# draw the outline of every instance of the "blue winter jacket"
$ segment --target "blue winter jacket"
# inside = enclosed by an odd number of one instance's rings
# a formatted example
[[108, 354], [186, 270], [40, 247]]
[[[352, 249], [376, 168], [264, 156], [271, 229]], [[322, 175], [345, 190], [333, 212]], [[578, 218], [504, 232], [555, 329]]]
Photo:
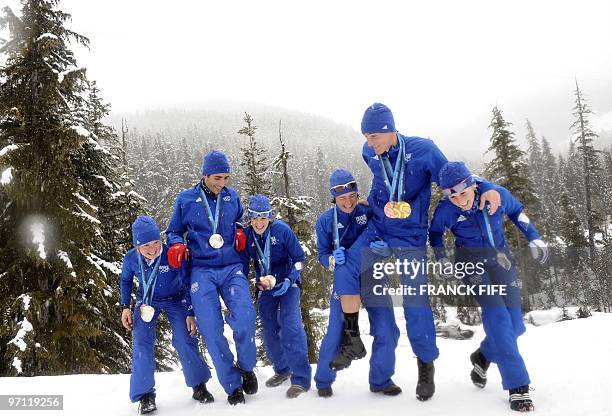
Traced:
[[[358, 203], [350, 215], [337, 208], [338, 224], [338, 229], [340, 241], [340, 246], [346, 249], [350, 248], [355, 241], [367, 227], [369, 221], [372, 216], [372, 210], [367, 206]], [[325, 268], [329, 268], [329, 258], [334, 249], [334, 239], [333, 222], [334, 208], [332, 207], [321, 214], [316, 223], [317, 246], [319, 261]]]
[[[438, 259], [444, 257], [444, 243], [443, 239], [444, 233], [447, 228], [451, 230], [455, 237], [455, 248], [484, 248], [491, 247], [487, 233], [483, 212], [476, 207], [469, 211], [465, 211], [451, 203], [448, 197], [444, 197], [439, 203], [434, 213], [429, 231], [429, 241]], [[538, 231], [525, 214], [522, 214], [523, 206], [507, 189], [502, 186], [477, 178], [478, 192], [481, 193], [483, 185], [487, 188], [497, 190], [501, 197], [501, 205], [494, 215], [489, 215], [491, 230], [496, 248], [506, 248], [506, 243], [504, 228], [504, 214], [513, 222], [529, 241], [540, 238]]]
[[[153, 294], [153, 301], [160, 301], [174, 299], [185, 301], [191, 312], [191, 302], [189, 288], [189, 281], [186, 271], [186, 267], [176, 270], [170, 267], [168, 264], [167, 256], [168, 246], [164, 244], [162, 249], [161, 258]], [[134, 247], [126, 253], [123, 259], [122, 271], [120, 278], [120, 299], [122, 305], [130, 305], [134, 275], [138, 280], [137, 300], [142, 302], [143, 296], [143, 278], [140, 267], [138, 257], [140, 255]], [[143, 256], [143, 264], [145, 273], [148, 279], [153, 271], [156, 259], [149, 265]]]
[[[305, 259], [305, 254], [295, 234], [289, 226], [284, 222], [280, 220], [274, 220], [269, 225], [264, 234], [260, 236], [253, 230], [252, 226], [247, 227], [245, 231], [247, 236], [247, 251], [250, 257], [254, 260], [256, 278], [257, 282], [261, 276], [261, 270], [259, 266], [258, 259], [257, 248], [255, 244], [256, 239], [263, 253], [265, 247], [267, 233], [270, 233], [270, 262], [271, 274], [275, 277], [278, 285], [287, 277], [294, 283], [300, 281], [300, 275]], [[296, 268], [295, 263], [302, 263]]]
[[[173, 213], [166, 231], [169, 245], [186, 242], [189, 252], [191, 265], [218, 268], [238, 263], [243, 263], [244, 258], [235, 250], [236, 223], [241, 221], [243, 214], [243, 208], [239, 197], [234, 189], [225, 187], [221, 192], [221, 204], [217, 232], [223, 237], [224, 245], [218, 249], [212, 248], [209, 244], [209, 239], [212, 234], [212, 227], [209, 221], [207, 212], [200, 193], [201, 186], [199, 182], [193, 188], [182, 191], [178, 196], [176, 200]], [[216, 196], [208, 191], [205, 192], [212, 214], [215, 215], [216, 205]]]
[[[390, 200], [390, 195], [385, 183], [384, 175], [379, 158], [371, 147], [364, 143], [362, 153], [363, 158], [373, 174], [373, 180], [368, 200], [373, 213], [372, 221], [378, 233], [386, 239], [395, 237], [412, 236], [423, 237], [423, 246], [426, 241], [428, 218], [428, 211], [431, 195], [431, 182], [438, 182], [439, 170], [448, 162], [446, 158], [435, 144], [431, 140], [418, 137], [407, 137], [397, 133], [398, 139], [404, 141], [404, 159], [405, 163], [404, 186], [404, 200], [410, 203], [412, 210], [411, 215], [405, 219], [394, 219], [386, 217], [384, 213], [384, 206]], [[399, 143], [387, 152], [392, 167], [394, 167], [399, 153]]]

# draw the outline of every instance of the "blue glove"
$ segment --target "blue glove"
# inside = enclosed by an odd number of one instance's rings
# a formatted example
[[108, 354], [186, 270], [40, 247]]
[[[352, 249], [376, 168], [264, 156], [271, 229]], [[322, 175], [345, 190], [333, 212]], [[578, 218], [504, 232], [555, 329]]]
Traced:
[[386, 257], [387, 257], [391, 256], [392, 252], [392, 250], [385, 241], [381, 240], [376, 240], [372, 242], [371, 242], [369, 246], [372, 252], [379, 256]]
[[332, 254], [336, 265], [341, 265], [345, 264], [345, 256], [344, 252], [345, 248], [343, 247], [339, 247], [338, 249], [334, 250]]
[[275, 289], [273, 293], [273, 297], [276, 297], [281, 296], [286, 293], [289, 288], [291, 284], [291, 282], [289, 278], [285, 278], [284, 280], [277, 289]]

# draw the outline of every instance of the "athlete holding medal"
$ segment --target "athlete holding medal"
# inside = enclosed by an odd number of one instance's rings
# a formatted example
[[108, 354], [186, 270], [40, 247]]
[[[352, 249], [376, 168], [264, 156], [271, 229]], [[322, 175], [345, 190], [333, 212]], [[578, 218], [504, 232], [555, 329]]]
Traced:
[[[431, 195], [431, 182], [437, 182], [439, 171], [448, 160], [431, 140], [418, 137], [407, 137], [397, 132], [391, 111], [384, 104], [376, 103], [366, 109], [361, 124], [361, 130], [367, 140], [363, 147], [362, 157], [374, 175], [368, 201], [373, 215], [368, 227], [346, 253], [346, 266], [336, 271], [335, 279], [352, 283], [352, 288], [343, 295], [361, 296], [362, 301], [366, 307], [376, 306], [380, 300], [373, 292], [376, 283], [372, 274], [373, 265], [394, 254], [403, 264], [404, 260], [422, 262], [426, 261], [426, 249], [428, 222], [428, 211]], [[417, 289], [414, 295], [404, 297], [403, 304], [408, 336], [413, 352], [417, 356], [418, 376], [416, 395], [419, 400], [428, 400], [435, 392], [433, 361], [440, 355], [436, 345], [434, 319], [428, 297], [420, 294], [419, 287], [428, 282], [422, 268], [414, 275], [404, 274], [399, 277], [403, 286]], [[500, 202], [499, 193], [492, 189], [483, 189], [481, 204], [489, 200], [491, 213], [495, 212]], [[349, 344], [343, 342], [343, 348], [333, 362], [344, 362], [352, 353]], [[346, 310], [343, 303], [343, 313], [350, 313], [356, 310]]]
[[[244, 269], [246, 237], [240, 223], [243, 213], [243, 207], [235, 190], [226, 186], [230, 176], [230, 166], [226, 155], [220, 151], [212, 151], [204, 156], [201, 181], [192, 188], [184, 191], [178, 195], [167, 232], [169, 242], [172, 246], [168, 251], [168, 261], [173, 268], [181, 267], [181, 261], [189, 254], [191, 297], [198, 324], [215, 367], [220, 383], [228, 395], [229, 404], [244, 403], [244, 394], [255, 394], [258, 389], [257, 379], [253, 370], [256, 364], [255, 327], [255, 311], [251, 301], [249, 287]], [[232, 330], [237, 352], [237, 362], [234, 366], [234, 357], [223, 334], [224, 324], [219, 297], [220, 295], [230, 312], [224, 319]]]
[[[125, 328], [133, 331], [133, 345], [132, 374], [130, 380], [130, 398], [132, 402], [140, 402], [140, 413], [144, 414], [156, 410], [154, 386], [156, 323], [161, 312], [165, 313], [172, 328], [172, 344], [178, 353], [187, 386], [193, 388], [193, 398], [202, 402], [213, 402], [213, 396], [207, 391], [206, 382], [212, 377], [199, 352], [198, 341], [195, 337], [196, 325], [189, 295], [189, 285], [182, 271], [173, 270], [169, 267], [167, 257], [168, 247], [161, 242], [159, 229], [152, 217], [139, 216], [133, 224], [132, 231], [134, 248], [127, 252], [123, 260], [120, 284], [122, 312], [122, 323]], [[133, 318], [130, 307], [134, 276], [139, 282]]]
[[246, 230], [247, 238], [247, 250], [255, 265], [256, 282], [259, 288], [257, 302], [262, 327], [264, 346], [275, 373], [266, 383], [266, 387], [277, 387], [290, 377], [291, 385], [286, 392], [286, 397], [295, 398], [309, 390], [311, 383], [311, 367], [308, 361], [307, 340], [302, 321], [300, 302], [301, 292], [301, 274], [305, 259], [305, 255], [297, 236], [285, 222], [273, 219], [272, 207], [268, 198], [260, 194], [256, 194], [249, 199], [248, 214], [250, 225]]

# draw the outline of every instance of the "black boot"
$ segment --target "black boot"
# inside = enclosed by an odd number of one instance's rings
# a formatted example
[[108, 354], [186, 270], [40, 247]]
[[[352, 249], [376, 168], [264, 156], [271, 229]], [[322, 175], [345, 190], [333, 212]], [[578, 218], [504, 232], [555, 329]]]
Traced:
[[343, 333], [342, 343], [340, 351], [330, 363], [330, 368], [335, 371], [339, 371], [349, 367], [352, 361], [365, 357], [366, 353], [365, 347], [360, 337], [359, 332], [357, 332], [345, 329]]
[[484, 388], [487, 382], [487, 372], [490, 362], [484, 357], [479, 348], [470, 355], [470, 360], [473, 365], [470, 375], [472, 381], [474, 385], [480, 388]]
[[214, 402], [214, 398], [211, 393], [207, 390], [206, 383], [200, 383], [200, 384], [194, 387], [193, 389], [193, 393], [192, 398], [200, 402], [205, 403], [210, 403]]
[[244, 392], [249, 395], [252, 395], [258, 392], [258, 381], [254, 371], [244, 371], [239, 368], [242, 378], [242, 388]]
[[435, 371], [434, 362], [424, 363], [421, 359], [417, 358], [418, 370], [418, 383], [416, 389], [416, 396], [418, 400], [425, 401], [431, 398], [435, 391], [434, 377]]
[[381, 393], [388, 396], [396, 396], [402, 393], [402, 389], [398, 386], [391, 382], [390, 384], [384, 387], [378, 387], [370, 386], [370, 391], [374, 393]]
[[319, 388], [318, 391], [318, 396], [321, 397], [328, 398], [332, 396], [333, 395], [333, 391], [332, 387], [327, 387], [323, 388]]
[[523, 412], [533, 411], [535, 409], [532, 401], [529, 395], [529, 386], [522, 386], [514, 389], [510, 389], [509, 396], [510, 406], [512, 410]]
[[139, 410], [140, 414], [145, 414], [150, 413], [156, 410], [155, 395], [152, 393], [148, 393], [146, 394], [140, 398]]
[[228, 403], [231, 405], [236, 405], [240, 403], [245, 403], [245, 400], [242, 388], [238, 387], [232, 394], [228, 396]]

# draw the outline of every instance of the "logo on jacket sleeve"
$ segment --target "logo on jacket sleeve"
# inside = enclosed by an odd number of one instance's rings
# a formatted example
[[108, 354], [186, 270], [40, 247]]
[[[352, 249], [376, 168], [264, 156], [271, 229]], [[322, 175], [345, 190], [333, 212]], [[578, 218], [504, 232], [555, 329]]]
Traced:
[[461, 222], [466, 220], [467, 219], [464, 215], [460, 215], [457, 220], [457, 222]]
[[191, 290], [190, 288], [191, 293], [196, 293], [198, 291], [199, 287], [198, 282], [195, 282], [191, 284]]
[[270, 240], [272, 245], [277, 245], [277, 240], [276, 236], [271, 236]]
[[225, 202], [229, 202], [231, 200], [231, 196], [228, 195], [228, 196], [223, 197], [223, 199]]
[[359, 225], [365, 225], [367, 222], [367, 216], [368, 215], [365, 214], [355, 217], [356, 221]]

